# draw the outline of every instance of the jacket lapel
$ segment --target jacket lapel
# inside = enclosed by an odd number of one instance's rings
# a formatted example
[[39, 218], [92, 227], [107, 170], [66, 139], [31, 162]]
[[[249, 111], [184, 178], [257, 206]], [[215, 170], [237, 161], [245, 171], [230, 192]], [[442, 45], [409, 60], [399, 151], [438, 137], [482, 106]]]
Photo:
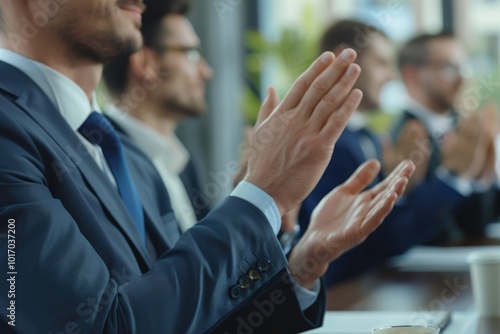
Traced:
[[[169, 196], [159, 173], [156, 180], [155, 178], [148, 183], [152, 183], [163, 189], [157, 189], [154, 194], [146, 187], [138, 187], [139, 196], [143, 199], [143, 211], [144, 209], [146, 227], [149, 232], [158, 254], [161, 254], [174, 246], [181, 234], [172, 209], [170, 205], [170, 201]], [[134, 155], [139, 156], [144, 159], [140, 163], [146, 164], [142, 166], [138, 163], [129, 164], [130, 170], [136, 184], [144, 183], [145, 180], [141, 179], [140, 175], [148, 168], [156, 169], [152, 163], [147, 167], [149, 159], [143, 152], [138, 149], [124, 132], [119, 128], [117, 128], [120, 134], [121, 139], [126, 150], [133, 151]], [[164, 198], [160, 199], [156, 198], [161, 190], [164, 192]], [[159, 212], [166, 212], [163, 217], [159, 216]], [[163, 205], [160, 209], [156, 205]], [[147, 175], [152, 177], [155, 175]], [[132, 154], [128, 156], [131, 158]]]
[[[40, 125], [54, 141], [66, 154], [65, 161], [59, 161], [68, 169], [77, 168], [81, 173], [94, 193], [106, 208], [114, 219], [114, 223], [118, 225], [146, 264], [151, 264], [151, 259], [136, 230], [135, 225], [118, 193], [90, 155], [86, 152], [80, 140], [64, 119], [61, 114], [38, 86], [22, 72], [7, 64], [0, 62], [0, 88], [16, 96], [15, 103]], [[7, 77], [11, 82], [7, 83]]]

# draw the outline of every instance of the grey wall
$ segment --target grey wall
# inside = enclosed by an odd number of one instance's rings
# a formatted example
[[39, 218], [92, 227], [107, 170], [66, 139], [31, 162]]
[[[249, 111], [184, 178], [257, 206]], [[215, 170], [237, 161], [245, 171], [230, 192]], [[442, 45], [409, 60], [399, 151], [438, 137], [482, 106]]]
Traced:
[[232, 187], [229, 177], [234, 171], [235, 165], [239, 160], [239, 149], [242, 139], [242, 118], [240, 110], [240, 97], [244, 78], [243, 71], [244, 52], [243, 48], [244, 14], [246, 1], [238, 0], [192, 0], [193, 5], [190, 18], [202, 42], [202, 48], [204, 56], [214, 70], [214, 78], [207, 84], [207, 99], [209, 104], [208, 113], [200, 119], [188, 120], [183, 122], [178, 129], [178, 135], [191, 152], [199, 167], [204, 185], [204, 192], [213, 205], [229, 193]]

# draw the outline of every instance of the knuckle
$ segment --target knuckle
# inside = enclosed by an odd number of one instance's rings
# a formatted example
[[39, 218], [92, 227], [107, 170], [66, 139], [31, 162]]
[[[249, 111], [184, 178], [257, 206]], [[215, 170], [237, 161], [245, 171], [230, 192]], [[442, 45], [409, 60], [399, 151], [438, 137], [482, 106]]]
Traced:
[[295, 83], [295, 88], [298, 90], [304, 90], [308, 88], [309, 82], [305, 76], [300, 76]]
[[324, 103], [328, 106], [335, 106], [337, 103], [337, 97], [335, 93], [329, 92], [322, 99]]
[[318, 80], [314, 82], [311, 88], [316, 92], [319, 93], [324, 93], [326, 90], [327, 92], [328, 87], [327, 83], [323, 80]]
[[333, 122], [335, 126], [344, 126], [347, 122], [349, 118], [348, 117], [345, 113], [341, 113], [337, 112], [333, 114], [331, 118], [331, 122]]

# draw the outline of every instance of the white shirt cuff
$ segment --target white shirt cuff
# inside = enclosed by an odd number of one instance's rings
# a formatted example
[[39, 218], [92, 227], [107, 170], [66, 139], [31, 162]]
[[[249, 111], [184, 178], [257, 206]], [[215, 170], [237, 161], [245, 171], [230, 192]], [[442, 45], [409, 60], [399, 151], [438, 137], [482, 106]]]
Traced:
[[[277, 235], [280, 229], [281, 222], [281, 218], [278, 207], [272, 197], [258, 187], [246, 181], [241, 181], [232, 192], [231, 195], [245, 200], [256, 206], [266, 217], [271, 225], [272, 228], [276, 235]], [[301, 310], [305, 310], [311, 306], [318, 298], [321, 286], [320, 280], [316, 281], [311, 290], [306, 289], [302, 287], [292, 278], [293, 290], [297, 298]]]
[[246, 181], [241, 181], [232, 192], [231, 195], [245, 200], [256, 206], [266, 217], [270, 224], [275, 234], [277, 235], [280, 229], [281, 225], [281, 216], [278, 208], [273, 198], [264, 191], [258, 187]]
[[319, 295], [321, 284], [319, 279], [315, 282], [311, 290], [304, 288], [297, 283], [295, 281], [293, 278], [291, 278], [293, 286], [293, 290], [296, 296], [301, 309], [303, 311], [309, 308], [317, 299]]
[[473, 183], [471, 181], [464, 179], [452, 174], [446, 169], [441, 166], [436, 169], [436, 176], [449, 186], [454, 189], [460, 194], [465, 197], [469, 196], [473, 193], [474, 189]]

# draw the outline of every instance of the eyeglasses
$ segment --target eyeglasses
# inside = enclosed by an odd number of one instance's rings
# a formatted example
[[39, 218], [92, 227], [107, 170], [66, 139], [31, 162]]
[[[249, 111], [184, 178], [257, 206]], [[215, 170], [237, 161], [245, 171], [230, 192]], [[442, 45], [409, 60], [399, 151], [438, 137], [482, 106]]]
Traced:
[[425, 65], [433, 68], [443, 79], [448, 81], [452, 81], [460, 77], [467, 78], [473, 76], [473, 69], [470, 64], [466, 63], [456, 64], [449, 62], [444, 61], [442, 62], [435, 61], [437, 62], [429, 62]]
[[184, 53], [189, 61], [194, 64], [198, 64], [201, 60], [203, 58], [199, 47], [191, 46], [159, 46], [154, 48], [161, 53], [167, 52], [171, 52]]

